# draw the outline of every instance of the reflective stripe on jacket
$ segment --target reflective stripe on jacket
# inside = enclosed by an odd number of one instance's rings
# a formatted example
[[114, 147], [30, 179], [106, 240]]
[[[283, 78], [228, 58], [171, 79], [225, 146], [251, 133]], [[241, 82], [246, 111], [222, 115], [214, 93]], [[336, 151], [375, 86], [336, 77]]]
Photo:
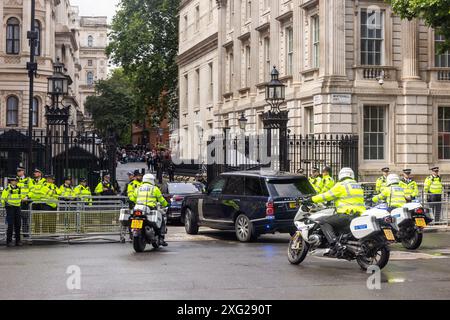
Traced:
[[29, 177], [21, 178], [18, 177], [19, 181], [17, 185], [19, 187], [20, 187], [22, 195], [25, 197], [23, 198], [27, 197], [33, 184], [33, 180], [30, 178]]
[[75, 197], [82, 199], [80, 200], [85, 200], [87, 204], [92, 204], [92, 194], [90, 189], [89, 186], [78, 185], [74, 190], [74, 193]]
[[134, 180], [128, 184], [127, 189], [127, 193], [128, 197], [131, 202], [136, 203], [135, 192], [138, 188], [142, 186], [143, 183], [136, 180]]
[[386, 201], [389, 208], [399, 208], [403, 207], [406, 203], [405, 193], [403, 188], [399, 185], [395, 184], [388, 187], [384, 187], [379, 195], [373, 197], [372, 201], [376, 203], [377, 203], [381, 201]]
[[144, 205], [153, 208], [157, 207], [157, 203], [160, 203], [163, 207], [167, 207], [168, 205], [167, 201], [164, 198], [160, 190], [157, 186], [152, 185], [148, 183], [143, 183], [140, 187], [135, 190], [134, 196], [138, 205]]
[[3, 206], [7, 206], [20, 207], [21, 205], [22, 199], [24, 199], [24, 197], [21, 192], [21, 187], [17, 187], [13, 188], [10, 184], [6, 189], [3, 190], [1, 197], [1, 202]]
[[376, 186], [375, 191], [377, 194], [381, 193], [382, 190], [385, 186], [386, 188], [387, 180], [386, 182], [387, 178], [384, 176], [380, 176], [376, 181]]
[[32, 201], [36, 202], [40, 202], [44, 197], [44, 193], [43, 189], [46, 183], [46, 180], [42, 178], [39, 181], [33, 180], [33, 183], [28, 196]]
[[322, 182], [322, 178], [319, 176], [315, 178], [311, 177], [309, 177], [309, 181], [310, 183], [316, 191], [316, 192], [320, 193], [321, 191]]
[[405, 193], [405, 197], [409, 197], [414, 198], [418, 197], [419, 193], [419, 189], [416, 181], [415, 181], [411, 179], [408, 180], [402, 179], [399, 185], [403, 188]]
[[327, 192], [313, 197], [312, 200], [315, 203], [320, 203], [324, 202], [335, 201], [335, 205], [337, 213], [344, 214], [361, 214], [366, 211], [364, 199], [364, 192], [361, 185], [352, 179], [348, 179], [337, 183], [332, 189]]
[[44, 197], [40, 200], [44, 202], [53, 209], [57, 208], [58, 203], [59, 199], [58, 195], [59, 191], [57, 186], [55, 184], [51, 183], [45, 183], [45, 185], [43, 188]]
[[61, 185], [58, 191], [58, 194], [60, 198], [74, 198], [75, 196], [74, 190], [72, 186], [67, 186], [64, 184], [62, 185]]
[[443, 188], [442, 181], [440, 176], [434, 177], [436, 176], [430, 175], [432, 176], [427, 177], [424, 183], [424, 192], [427, 194], [442, 194], [443, 192]]
[[320, 193], [324, 193], [329, 191], [330, 190], [335, 186], [335, 182], [333, 178], [331, 176], [327, 175], [325, 176], [323, 176], [321, 184], [321, 189]]

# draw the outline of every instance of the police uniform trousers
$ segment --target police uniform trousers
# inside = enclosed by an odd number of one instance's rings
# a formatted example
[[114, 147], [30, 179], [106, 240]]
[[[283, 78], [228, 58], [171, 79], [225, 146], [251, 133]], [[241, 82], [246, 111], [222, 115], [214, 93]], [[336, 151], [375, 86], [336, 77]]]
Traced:
[[15, 233], [15, 237], [16, 243], [20, 242], [21, 224], [21, 209], [20, 207], [8, 206], [7, 204], [6, 209], [6, 218], [8, 226], [7, 227], [7, 243], [11, 243], [13, 238], [13, 232]]
[[442, 195], [440, 194], [430, 194], [428, 197], [428, 201], [430, 204], [430, 209], [432, 209], [435, 217], [435, 222], [439, 222], [441, 218], [442, 202], [441, 204], [442, 199]]
[[357, 214], [338, 214], [340, 213], [325, 218], [321, 221], [319, 221], [322, 230], [329, 243], [333, 243], [337, 241], [336, 237], [336, 233], [340, 235], [350, 233], [350, 227], [351, 221], [360, 216]]

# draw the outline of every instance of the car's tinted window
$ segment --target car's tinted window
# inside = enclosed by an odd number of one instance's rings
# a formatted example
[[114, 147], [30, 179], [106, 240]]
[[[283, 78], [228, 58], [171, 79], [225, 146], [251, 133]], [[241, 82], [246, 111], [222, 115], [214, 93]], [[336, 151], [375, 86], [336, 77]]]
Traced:
[[268, 181], [268, 185], [270, 192], [273, 196], [284, 197], [299, 197], [303, 195], [315, 194], [315, 191], [308, 181], [306, 179], [302, 179], [298, 179], [280, 180], [272, 180]]
[[199, 189], [195, 186], [192, 184], [187, 184], [181, 183], [179, 184], [169, 184], [168, 189], [169, 193], [172, 194], [190, 194], [199, 193]]
[[264, 188], [260, 178], [252, 177], [246, 177], [245, 180], [245, 195], [248, 196], [267, 196], [267, 190]]
[[223, 194], [228, 195], [244, 195], [244, 177], [236, 176], [230, 176], [229, 178], [228, 176], [228, 181], [224, 190], [223, 189]]
[[208, 190], [208, 193], [222, 193], [223, 190], [225, 186], [226, 180], [225, 178], [219, 178], [213, 182]]

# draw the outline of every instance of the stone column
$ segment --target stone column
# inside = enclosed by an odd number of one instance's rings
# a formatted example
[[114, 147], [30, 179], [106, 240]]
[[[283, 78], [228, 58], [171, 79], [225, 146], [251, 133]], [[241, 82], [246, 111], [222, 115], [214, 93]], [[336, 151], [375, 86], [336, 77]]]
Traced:
[[420, 80], [418, 62], [418, 21], [415, 19], [411, 21], [405, 20], [402, 21], [402, 54], [403, 58], [402, 73], [402, 80]]
[[22, 27], [22, 37], [21, 50], [23, 54], [29, 54], [30, 52], [29, 40], [27, 38], [27, 32], [31, 30], [31, 0], [23, 0], [23, 6]]

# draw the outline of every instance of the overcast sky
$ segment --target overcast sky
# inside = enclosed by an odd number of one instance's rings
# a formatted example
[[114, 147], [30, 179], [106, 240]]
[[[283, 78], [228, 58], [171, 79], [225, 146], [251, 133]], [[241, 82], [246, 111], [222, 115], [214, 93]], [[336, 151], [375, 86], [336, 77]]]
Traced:
[[120, 0], [70, 0], [71, 4], [80, 7], [80, 15], [87, 16], [108, 16], [109, 22], [112, 19], [116, 10], [116, 6]]

